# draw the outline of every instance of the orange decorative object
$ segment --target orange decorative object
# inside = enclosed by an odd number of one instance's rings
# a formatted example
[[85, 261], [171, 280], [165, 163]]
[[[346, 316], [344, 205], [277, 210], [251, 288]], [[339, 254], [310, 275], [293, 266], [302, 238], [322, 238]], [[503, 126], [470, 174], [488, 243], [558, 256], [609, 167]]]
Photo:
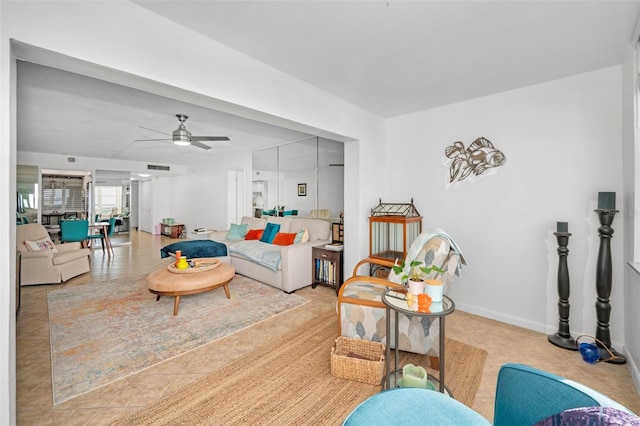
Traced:
[[431, 297], [428, 295], [423, 293], [417, 295], [418, 301], [418, 312], [430, 312], [429, 308], [430, 308], [432, 301]]
[[176, 250], [175, 256], [176, 258], [176, 260], [174, 264], [177, 268], [177, 266], [180, 260], [181, 256], [181, 250]]

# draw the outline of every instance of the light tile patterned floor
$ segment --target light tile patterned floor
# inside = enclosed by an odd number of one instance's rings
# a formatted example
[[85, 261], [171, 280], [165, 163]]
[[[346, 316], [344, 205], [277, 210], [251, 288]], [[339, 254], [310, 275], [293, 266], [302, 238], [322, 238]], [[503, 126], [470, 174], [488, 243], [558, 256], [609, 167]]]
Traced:
[[[59, 285], [23, 287], [21, 309], [17, 319], [17, 425], [105, 425], [158, 399], [196, 380], [252, 351], [267, 341], [309, 320], [327, 315], [335, 311], [336, 296], [334, 290], [324, 287], [301, 289], [296, 293], [313, 301], [302, 309], [295, 309], [272, 319], [136, 374], [54, 407], [52, 401], [48, 315], [46, 295], [48, 291], [64, 287], [150, 272], [166, 264], [159, 256], [159, 249], [173, 241], [166, 237], [134, 231], [131, 235], [132, 245], [115, 245], [115, 256], [109, 259], [99, 248], [92, 252], [92, 272]], [[640, 397], [632, 381], [627, 367], [602, 363], [591, 365], [582, 362], [577, 353], [560, 349], [548, 343], [545, 335], [506, 324], [462, 312], [456, 312], [447, 319], [447, 336], [485, 349], [488, 353], [481, 384], [473, 408], [489, 420], [493, 419], [493, 399], [498, 368], [506, 362], [518, 362], [528, 364], [572, 379], [590, 386], [615, 399], [635, 412], [640, 414]]]

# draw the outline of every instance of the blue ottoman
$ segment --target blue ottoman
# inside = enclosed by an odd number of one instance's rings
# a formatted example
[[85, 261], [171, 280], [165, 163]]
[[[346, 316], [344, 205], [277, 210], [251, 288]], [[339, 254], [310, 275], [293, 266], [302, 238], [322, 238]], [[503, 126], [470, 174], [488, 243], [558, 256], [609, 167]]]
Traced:
[[381, 392], [367, 399], [354, 409], [345, 420], [343, 425], [348, 426], [363, 425], [361, 426], [432, 425], [445, 426], [449, 425], [480, 426], [490, 426], [489, 422], [483, 417], [465, 405], [448, 396], [436, 391], [414, 388], [398, 388]]
[[209, 240], [189, 240], [170, 244], [162, 248], [160, 251], [161, 258], [169, 257], [170, 253], [175, 255], [176, 250], [180, 250], [183, 256], [185, 256], [189, 259], [197, 258], [218, 257], [227, 256], [227, 248], [225, 244]]

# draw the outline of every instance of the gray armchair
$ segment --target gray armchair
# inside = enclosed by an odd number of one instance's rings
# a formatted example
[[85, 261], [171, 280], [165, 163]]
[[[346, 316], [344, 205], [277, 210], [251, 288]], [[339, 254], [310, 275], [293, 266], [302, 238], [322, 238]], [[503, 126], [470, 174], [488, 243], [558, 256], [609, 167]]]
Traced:
[[17, 248], [21, 253], [21, 285], [54, 284], [66, 281], [74, 277], [90, 271], [90, 249], [81, 248], [81, 244], [76, 242], [61, 244], [49, 244], [56, 249], [49, 249], [30, 251], [24, 241], [34, 242], [40, 240], [51, 241], [47, 230], [40, 224], [35, 223], [16, 226], [16, 242]]

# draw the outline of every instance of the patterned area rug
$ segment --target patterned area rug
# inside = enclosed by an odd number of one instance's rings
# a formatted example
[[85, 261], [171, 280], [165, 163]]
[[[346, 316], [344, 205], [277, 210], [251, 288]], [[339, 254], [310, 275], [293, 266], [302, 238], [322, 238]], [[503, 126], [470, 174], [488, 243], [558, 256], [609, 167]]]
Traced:
[[58, 404], [218, 339], [224, 337], [286, 311], [305, 304], [309, 301], [294, 294], [289, 294], [237, 274], [229, 285], [232, 299], [227, 299], [223, 288], [204, 293], [182, 297], [178, 316], [173, 316], [174, 297], [162, 297], [156, 303], [156, 296], [148, 291], [144, 275], [56, 290], [48, 293], [48, 305], [51, 341], [52, 375], [54, 404]]

